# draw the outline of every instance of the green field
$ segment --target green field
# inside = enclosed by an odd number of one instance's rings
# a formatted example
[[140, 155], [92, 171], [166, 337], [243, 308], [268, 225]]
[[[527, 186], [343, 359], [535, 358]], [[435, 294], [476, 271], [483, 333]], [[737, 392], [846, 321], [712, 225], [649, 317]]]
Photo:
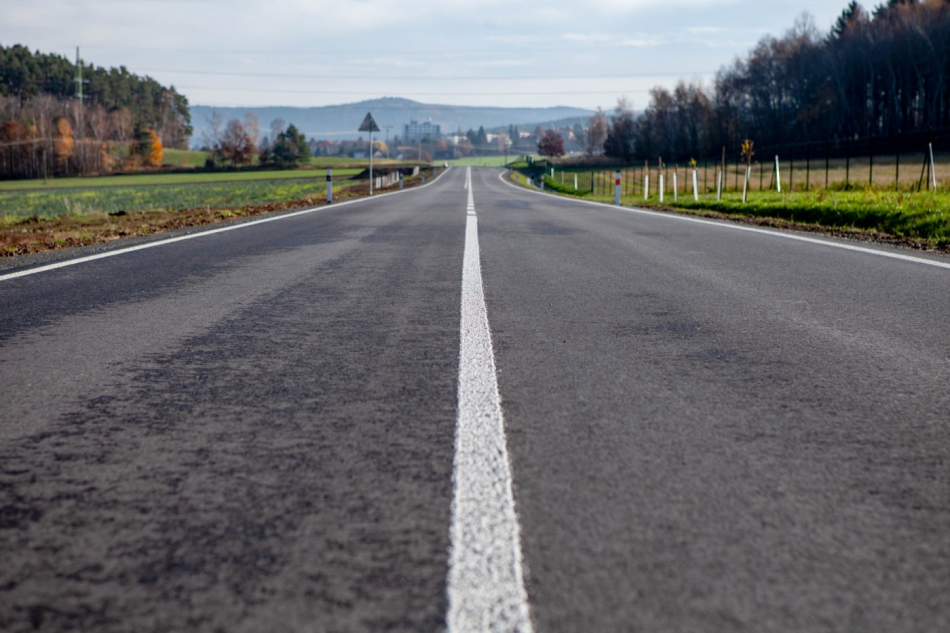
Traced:
[[[505, 157], [501, 156], [497, 156], [493, 157], [472, 157], [448, 161], [449, 164], [453, 166], [480, 166], [501, 167], [505, 167]], [[508, 158], [509, 161], [513, 160], [517, 157], [513, 155]]]
[[[45, 185], [42, 179], [28, 180], [0, 181], [0, 192], [23, 191], [42, 191], [56, 189], [83, 189], [117, 187], [169, 185], [255, 181], [263, 181], [312, 178], [325, 180], [326, 171], [324, 167], [307, 169], [272, 171], [197, 172], [193, 173], [150, 173], [142, 174], [50, 179]], [[345, 169], [333, 169], [334, 177], [346, 178], [359, 173], [362, 169], [350, 167]]]
[[163, 151], [163, 156], [162, 165], [178, 167], [203, 167], [210, 153], [203, 151], [180, 150], [165, 148]]
[[325, 197], [325, 178], [297, 178], [246, 180], [227, 182], [96, 187], [34, 191], [16, 191], [0, 192], [0, 217], [9, 222], [21, 218], [35, 216], [46, 217], [71, 214], [168, 209], [174, 210], [209, 207], [240, 207], [259, 204], [284, 202], [303, 199], [309, 196]]

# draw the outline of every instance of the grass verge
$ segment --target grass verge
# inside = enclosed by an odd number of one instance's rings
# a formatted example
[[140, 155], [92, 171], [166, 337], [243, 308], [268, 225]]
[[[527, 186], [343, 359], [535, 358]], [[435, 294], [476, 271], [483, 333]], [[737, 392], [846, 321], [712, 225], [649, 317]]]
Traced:
[[[325, 205], [325, 186], [309, 181], [304, 188], [285, 190], [281, 196], [271, 191], [258, 191], [256, 196], [240, 197], [241, 192], [231, 192], [232, 197], [218, 204], [207, 204], [176, 208], [159, 205], [144, 209], [120, 210], [109, 213], [95, 207], [78, 207], [68, 213], [45, 216], [16, 217], [7, 215], [0, 220], [0, 258], [109, 241], [125, 237], [144, 236], [172, 229], [210, 224], [230, 219]], [[369, 183], [364, 180], [334, 187], [334, 202], [367, 196]], [[404, 179], [408, 188], [420, 184], [422, 180], [419, 176]]]
[[[0, 194], [24, 191], [35, 192], [45, 192], [70, 189], [99, 189], [104, 188], [217, 183], [280, 180], [304, 179], [308, 178], [324, 180], [326, 173], [324, 169], [302, 169], [271, 171], [237, 171], [178, 173], [152, 173], [105, 176], [63, 178], [52, 179], [45, 183], [41, 180], [0, 181]], [[334, 169], [333, 176], [342, 178], [360, 173], [362, 169], [351, 167]], [[3, 210], [3, 198], [0, 196], [0, 210]]]
[[[681, 193], [675, 202], [672, 193], [666, 193], [661, 205], [655, 192], [646, 202], [642, 196], [622, 196], [622, 204], [665, 211], [677, 211], [759, 225], [796, 229], [870, 241], [892, 243], [919, 249], [950, 252], [950, 192], [930, 192], [888, 191], [868, 187], [862, 190], [837, 191], [823, 190], [791, 193], [757, 192], [750, 194], [748, 203], [743, 203], [741, 193], [725, 193], [721, 202], [712, 194], [701, 195], [697, 203], [690, 194]], [[609, 203], [613, 203], [614, 195], [595, 195], [586, 191], [574, 192], [573, 182], [563, 185], [555, 179], [548, 179], [546, 189], [565, 195]], [[513, 172], [512, 181], [527, 186], [527, 175]]]

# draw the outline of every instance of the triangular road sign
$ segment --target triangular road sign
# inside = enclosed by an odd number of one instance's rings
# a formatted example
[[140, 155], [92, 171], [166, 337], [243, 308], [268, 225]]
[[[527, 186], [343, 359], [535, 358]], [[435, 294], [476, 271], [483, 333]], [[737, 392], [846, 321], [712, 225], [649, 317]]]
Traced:
[[380, 130], [372, 116], [371, 113], [367, 113], [367, 114], [360, 127], [358, 131], [363, 132], [379, 132]]

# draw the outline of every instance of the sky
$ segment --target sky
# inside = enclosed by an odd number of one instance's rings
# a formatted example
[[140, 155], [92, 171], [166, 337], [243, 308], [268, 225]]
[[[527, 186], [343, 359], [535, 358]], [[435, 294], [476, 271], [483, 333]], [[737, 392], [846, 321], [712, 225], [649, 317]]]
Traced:
[[349, 103], [380, 97], [402, 97], [426, 103], [514, 107], [568, 106], [611, 109], [624, 96], [638, 109], [646, 108], [653, 85], [673, 86], [680, 79], [710, 81], [719, 68], [746, 54], [764, 35], [782, 35], [804, 11], [811, 15], [820, 31], [827, 32], [848, 0], [535, 0], [520, 3], [509, 0], [59, 0], [0, 0], [0, 45], [18, 44], [75, 58], [77, 45], [85, 62], [105, 67], [124, 65], [135, 74], [148, 75], [186, 95], [192, 104], [223, 106], [317, 106]]

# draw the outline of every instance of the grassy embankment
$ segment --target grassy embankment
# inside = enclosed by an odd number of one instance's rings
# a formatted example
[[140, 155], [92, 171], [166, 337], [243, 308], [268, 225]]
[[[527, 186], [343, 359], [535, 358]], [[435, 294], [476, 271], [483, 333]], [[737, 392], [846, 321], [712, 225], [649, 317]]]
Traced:
[[[0, 183], [0, 257], [97, 242], [133, 235], [144, 235], [167, 229], [204, 224], [230, 218], [323, 204], [326, 194], [325, 168], [299, 170], [201, 173], [149, 174], [51, 180], [44, 188], [42, 181], [20, 181]], [[348, 162], [349, 169], [335, 169], [334, 200], [340, 200], [365, 195], [368, 186], [365, 181], [347, 181], [362, 170], [356, 162]], [[407, 179], [410, 186], [416, 179]]]
[[[639, 192], [622, 196], [622, 205], [669, 210], [775, 226], [792, 226], [806, 230], [901, 243], [920, 248], [931, 248], [950, 252], [950, 189], [938, 187], [937, 193], [912, 191], [908, 185], [900, 191], [876, 183], [873, 187], [866, 184], [846, 189], [841, 182], [831, 182], [830, 188], [778, 193], [770, 190], [749, 192], [748, 202], [742, 203], [742, 192], [726, 192], [721, 201], [717, 201], [715, 192], [701, 191], [698, 202], [694, 201], [691, 189], [687, 192], [685, 173], [680, 172], [678, 201], [674, 199], [669, 183], [661, 205], [656, 188], [657, 176], [651, 176], [652, 195], [645, 201], [638, 183]], [[611, 203], [614, 199], [611, 185], [614, 171], [595, 174], [597, 194], [591, 193], [589, 170], [583, 170], [586, 181], [582, 181], [579, 190], [574, 189], [573, 173], [565, 167], [566, 180], [562, 184], [559, 177], [561, 168], [556, 166], [556, 176], [546, 178], [546, 189], [562, 194]], [[532, 168], [521, 162], [516, 165], [515, 180], [523, 185], [527, 185], [526, 174], [532, 173]], [[624, 183], [629, 190], [631, 182], [625, 174]]]

